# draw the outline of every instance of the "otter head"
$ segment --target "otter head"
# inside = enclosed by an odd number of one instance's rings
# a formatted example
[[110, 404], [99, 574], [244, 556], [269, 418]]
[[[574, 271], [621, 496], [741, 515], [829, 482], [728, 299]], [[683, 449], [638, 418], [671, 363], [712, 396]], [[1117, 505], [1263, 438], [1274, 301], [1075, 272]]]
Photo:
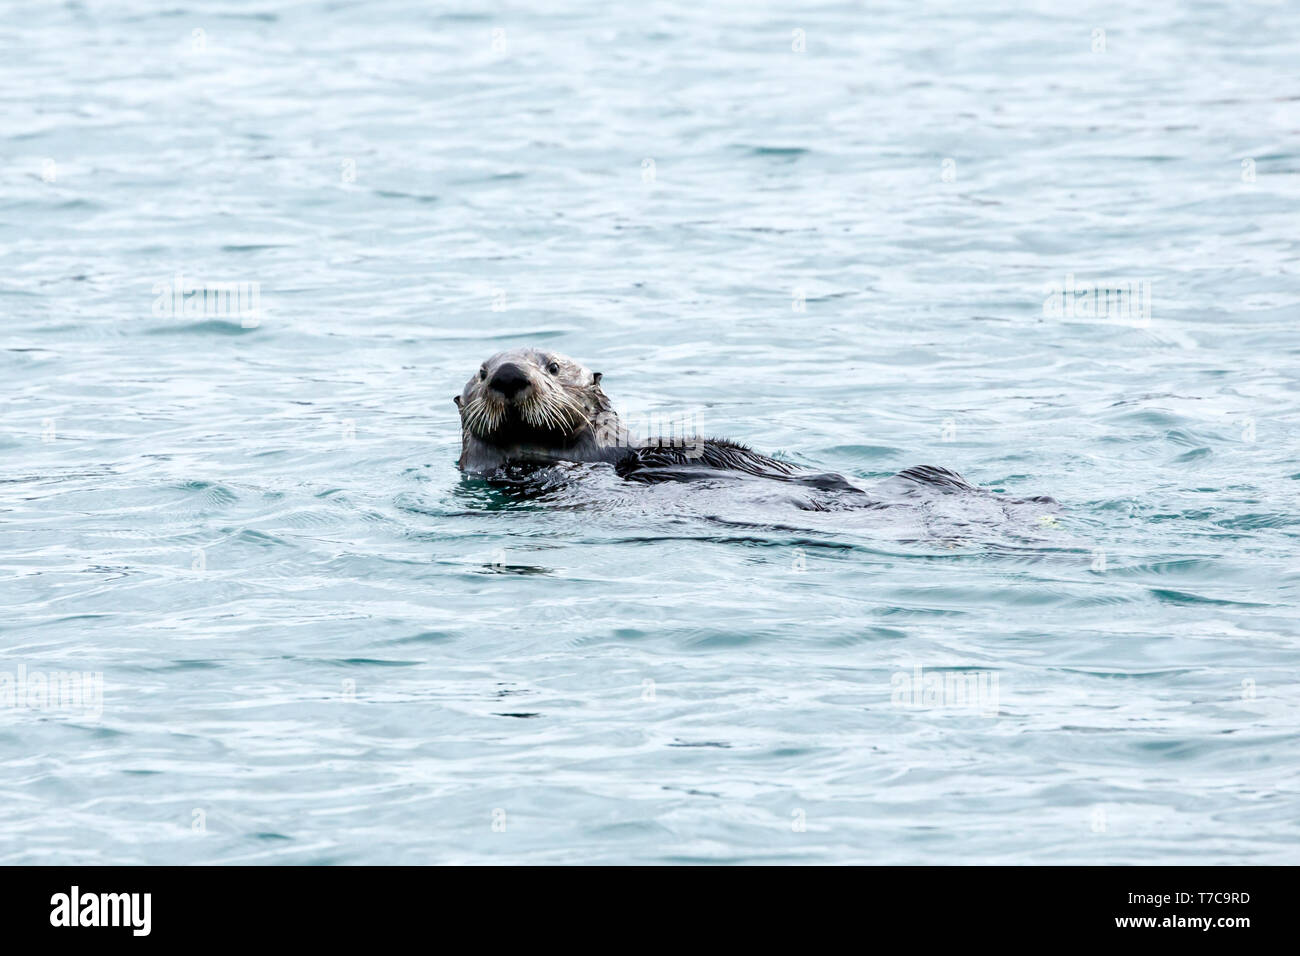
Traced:
[[460, 411], [462, 427], [462, 454], [459, 464], [464, 471], [490, 472], [510, 461], [528, 462], [609, 460], [609, 446], [616, 444], [617, 419], [600, 387], [601, 373], [593, 373], [569, 357], [546, 349], [523, 348], [500, 352], [483, 363], [454, 400]]

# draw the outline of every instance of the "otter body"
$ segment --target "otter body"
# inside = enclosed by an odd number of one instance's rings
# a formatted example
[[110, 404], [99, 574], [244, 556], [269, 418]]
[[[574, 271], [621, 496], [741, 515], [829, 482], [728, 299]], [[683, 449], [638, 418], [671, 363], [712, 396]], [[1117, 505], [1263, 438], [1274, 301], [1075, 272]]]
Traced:
[[[728, 440], [696, 438], [635, 440], [626, 432], [601, 387], [602, 375], [561, 354], [542, 349], [528, 348], [500, 352], [487, 360], [454, 399], [461, 413], [462, 449], [458, 464], [461, 470], [475, 475], [513, 477], [528, 466], [564, 463], [609, 463], [624, 479], [649, 483], [747, 475], [800, 485], [815, 492], [831, 493], [837, 501], [855, 500], [851, 507], [871, 507], [875, 502], [866, 491], [836, 473], [811, 473]], [[905, 469], [891, 480], [903, 482], [904, 489], [921, 485], [945, 492], [983, 492], [954, 472], [930, 465]], [[823, 511], [823, 506], [814, 500], [804, 506]], [[1052, 502], [1049, 497], [1032, 501]]]

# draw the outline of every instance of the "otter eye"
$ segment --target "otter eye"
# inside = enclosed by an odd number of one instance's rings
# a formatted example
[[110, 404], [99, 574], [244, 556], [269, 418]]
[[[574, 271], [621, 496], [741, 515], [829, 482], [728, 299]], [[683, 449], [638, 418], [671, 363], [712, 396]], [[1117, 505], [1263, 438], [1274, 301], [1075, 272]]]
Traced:
[[485, 380], [487, 376], [487, 370], [486, 365], [480, 367], [479, 376], [480, 380]]
[[556, 362], [551, 362], [548, 366], [548, 372], [553, 375], [557, 375], [560, 370], [560, 365]]

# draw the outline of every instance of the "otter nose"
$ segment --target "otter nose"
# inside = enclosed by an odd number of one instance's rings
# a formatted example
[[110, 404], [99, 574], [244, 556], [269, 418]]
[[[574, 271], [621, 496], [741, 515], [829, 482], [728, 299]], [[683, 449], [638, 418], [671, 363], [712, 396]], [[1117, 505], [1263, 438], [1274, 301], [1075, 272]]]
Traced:
[[505, 363], [498, 368], [489, 382], [490, 386], [508, 398], [512, 398], [529, 384], [529, 378], [523, 369], [512, 363]]

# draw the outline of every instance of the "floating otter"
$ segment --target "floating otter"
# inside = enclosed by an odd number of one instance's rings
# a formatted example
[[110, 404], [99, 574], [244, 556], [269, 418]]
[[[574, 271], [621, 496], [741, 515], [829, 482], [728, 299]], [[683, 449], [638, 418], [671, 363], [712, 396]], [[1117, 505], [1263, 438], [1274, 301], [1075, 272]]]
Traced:
[[[501, 352], [486, 360], [454, 400], [460, 411], [463, 449], [457, 465], [464, 472], [487, 477], [512, 478], [534, 466], [565, 463], [610, 463], [623, 478], [643, 482], [677, 481], [747, 475], [802, 485], [820, 492], [841, 493], [857, 499], [852, 507], [870, 507], [873, 502], [866, 491], [836, 473], [812, 473], [725, 439], [684, 438], [636, 440], [625, 430], [601, 386], [602, 373], [591, 371], [567, 356], [546, 349], [524, 348]], [[918, 466], [899, 473], [895, 478], [948, 491], [983, 492], [954, 472], [931, 466]], [[812, 500], [800, 506], [822, 511], [830, 507]]]
[[629, 436], [600, 385], [602, 373], [592, 372], [569, 357], [547, 350], [524, 348], [498, 353], [485, 362], [455, 399], [462, 420], [462, 452], [458, 465], [464, 472], [491, 476], [506, 466], [566, 462], [606, 462], [614, 465], [625, 477], [637, 470], [683, 465], [738, 471], [764, 477], [789, 477], [797, 473], [796, 467], [760, 454], [740, 444], [723, 439], [656, 439], [640, 442]]

